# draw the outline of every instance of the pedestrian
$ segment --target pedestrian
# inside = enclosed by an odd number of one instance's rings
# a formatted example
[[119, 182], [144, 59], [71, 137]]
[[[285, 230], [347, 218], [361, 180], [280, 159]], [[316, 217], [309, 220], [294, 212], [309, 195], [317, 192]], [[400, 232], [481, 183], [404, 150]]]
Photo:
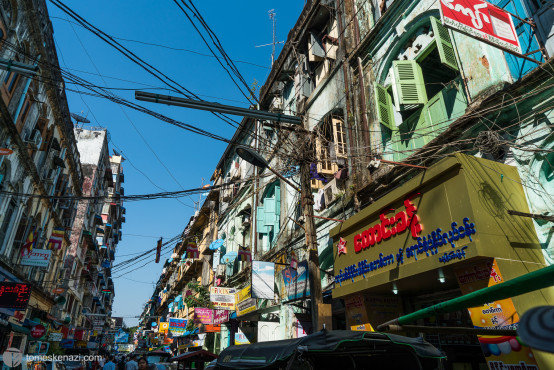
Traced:
[[149, 370], [149, 368], [150, 368], [147, 360], [146, 357], [141, 357], [138, 361], [138, 370]]
[[123, 370], [137, 370], [138, 368], [138, 364], [136, 361], [137, 357], [135, 353], [130, 356], [130, 360], [125, 364], [125, 369]]
[[125, 370], [126, 365], [125, 356], [120, 356], [117, 366], [118, 370]]
[[99, 360], [98, 361], [99, 368], [101, 368], [102, 369], [105, 363], [104, 355], [101, 355]]
[[108, 354], [107, 359], [108, 360], [103, 367], [103, 370], [116, 370], [116, 366], [114, 362], [114, 357], [113, 355], [109, 355]]

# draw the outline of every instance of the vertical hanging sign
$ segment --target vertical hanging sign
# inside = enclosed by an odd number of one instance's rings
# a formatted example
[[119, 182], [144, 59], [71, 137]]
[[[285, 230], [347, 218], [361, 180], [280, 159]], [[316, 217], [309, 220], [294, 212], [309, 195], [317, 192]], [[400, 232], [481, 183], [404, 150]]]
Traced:
[[162, 242], [162, 238], [160, 238], [157, 243], [156, 252], [155, 263], [159, 263], [161, 255]]

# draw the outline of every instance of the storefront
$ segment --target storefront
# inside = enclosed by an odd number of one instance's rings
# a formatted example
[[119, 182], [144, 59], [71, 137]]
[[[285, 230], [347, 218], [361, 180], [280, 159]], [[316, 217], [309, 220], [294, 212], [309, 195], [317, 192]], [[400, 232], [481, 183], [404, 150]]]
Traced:
[[[334, 244], [335, 270], [335, 286], [332, 297], [344, 299], [348, 326], [353, 330], [371, 330], [383, 322], [468, 292], [508, 280], [546, 266], [531, 218], [509, 215], [510, 210], [530, 213], [516, 168], [474, 157], [456, 154], [441, 161], [387, 194], [331, 231]], [[504, 337], [479, 338], [466, 335], [439, 335], [428, 334], [425, 338], [446, 352], [450, 363], [473, 368], [486, 361], [492, 369], [499, 364], [519, 364], [523, 361], [530, 366], [538, 364], [540, 368], [548, 368], [545, 357]], [[554, 295], [551, 288], [496, 302], [491, 302], [485, 306], [428, 319], [416, 324], [432, 326], [516, 328], [520, 316], [532, 306], [554, 304]]]

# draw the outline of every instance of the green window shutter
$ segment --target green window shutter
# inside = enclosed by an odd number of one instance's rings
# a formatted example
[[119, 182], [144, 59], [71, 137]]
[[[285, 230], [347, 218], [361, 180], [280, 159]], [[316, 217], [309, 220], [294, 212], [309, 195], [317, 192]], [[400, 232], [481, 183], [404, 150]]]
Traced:
[[424, 81], [421, 68], [415, 60], [403, 60], [401, 61], [393, 61], [393, 77], [394, 81], [393, 86], [393, 92], [395, 96], [397, 104], [401, 110], [407, 110], [417, 108], [418, 106], [427, 102], [427, 98]]
[[441, 62], [452, 69], [458, 71], [458, 67], [452, 42], [447, 28], [443, 26], [438, 18], [431, 17], [430, 19], [436, 42], [438, 51], [440, 56]]
[[392, 130], [396, 129], [395, 128], [393, 113], [393, 107], [392, 100], [386, 88], [381, 85], [376, 83], [374, 86], [374, 92], [375, 102], [377, 110], [377, 116], [380, 123]]
[[281, 193], [280, 186], [276, 186], [275, 189], [275, 211], [276, 215], [280, 215], [280, 214], [281, 208], [280, 210]]
[[256, 220], [256, 228], [258, 233], [266, 233], [265, 224], [264, 225], [265, 217], [265, 213], [264, 208], [263, 206], [259, 206], [257, 207]]
[[275, 212], [275, 198], [265, 198], [264, 201], [264, 208], [265, 214], [264, 221], [264, 225], [268, 226], [272, 226], [275, 222], [276, 215]]

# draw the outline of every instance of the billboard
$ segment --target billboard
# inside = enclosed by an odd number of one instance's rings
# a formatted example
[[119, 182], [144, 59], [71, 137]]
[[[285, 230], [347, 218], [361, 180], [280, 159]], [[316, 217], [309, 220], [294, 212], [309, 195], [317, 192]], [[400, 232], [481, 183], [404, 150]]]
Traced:
[[273, 300], [274, 298], [274, 285], [275, 265], [273, 262], [257, 261], [252, 261], [252, 298], [270, 299]]
[[187, 319], [173, 318], [169, 318], [168, 323], [169, 321], [169, 327], [168, 329], [170, 334], [176, 337], [182, 336], [185, 333], [187, 324]]
[[235, 310], [235, 297], [236, 289], [232, 288], [210, 287], [210, 300], [214, 308], [230, 310]]
[[443, 24], [448, 27], [485, 42], [501, 47], [517, 54], [521, 54], [521, 49], [515, 28], [510, 14], [504, 10], [482, 0], [441, 0], [440, 3], [441, 16]]
[[298, 264], [297, 269], [289, 268], [283, 270], [282, 273], [288, 300], [293, 300], [307, 297], [310, 295], [308, 273], [308, 261], [303, 261]]

